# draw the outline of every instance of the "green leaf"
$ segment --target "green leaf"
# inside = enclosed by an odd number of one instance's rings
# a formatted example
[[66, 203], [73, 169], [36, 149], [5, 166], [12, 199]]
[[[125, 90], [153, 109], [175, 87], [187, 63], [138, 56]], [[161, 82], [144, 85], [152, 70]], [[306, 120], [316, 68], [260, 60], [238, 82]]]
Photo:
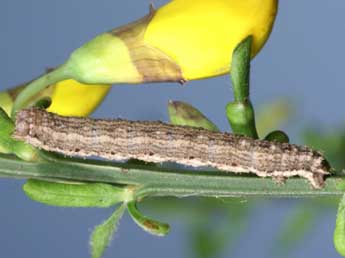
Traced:
[[334, 243], [335, 247], [339, 254], [345, 257], [345, 195], [344, 195], [341, 200], [339, 204], [334, 234]]
[[144, 230], [149, 233], [158, 236], [164, 236], [169, 233], [170, 227], [168, 224], [153, 220], [141, 214], [141, 212], [137, 209], [136, 202], [132, 201], [127, 204], [128, 211], [132, 218], [135, 222], [138, 225]]
[[189, 104], [184, 102], [178, 101], [169, 101], [168, 106], [168, 111], [171, 123], [174, 125], [180, 125], [194, 127], [203, 128], [212, 131], [218, 132], [219, 130], [216, 125], [197, 109]]
[[90, 237], [90, 242], [91, 252], [92, 258], [101, 258], [105, 250], [109, 245], [113, 235], [116, 232], [119, 220], [121, 219], [126, 208], [126, 204], [122, 204], [119, 208], [115, 210], [113, 214], [105, 221], [100, 225], [96, 226]]
[[27, 196], [33, 200], [42, 203], [53, 206], [72, 207], [109, 207], [123, 201], [126, 197], [126, 188], [113, 186], [109, 184], [95, 183], [60, 183], [37, 180], [30, 179], [24, 184], [23, 189]]

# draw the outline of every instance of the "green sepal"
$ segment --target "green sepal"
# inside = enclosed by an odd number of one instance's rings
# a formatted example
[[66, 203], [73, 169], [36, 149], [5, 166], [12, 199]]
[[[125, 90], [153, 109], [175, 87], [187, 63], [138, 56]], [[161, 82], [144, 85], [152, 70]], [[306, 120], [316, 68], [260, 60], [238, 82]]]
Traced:
[[120, 202], [123, 202], [126, 197], [126, 188], [100, 183], [73, 183], [53, 182], [29, 179], [24, 185], [23, 189], [26, 195], [33, 200], [47, 205], [67, 207], [98, 207], [103, 208], [112, 206]]
[[170, 122], [174, 125], [178, 125], [194, 127], [203, 128], [212, 131], [218, 132], [219, 130], [216, 125], [197, 109], [195, 108], [191, 105], [187, 103], [179, 101], [169, 101], [168, 106], [168, 111], [170, 119]]
[[119, 208], [117, 208], [109, 218], [101, 224], [95, 227], [95, 228], [91, 235], [90, 240], [90, 245], [92, 258], [101, 258], [106, 248], [108, 247], [113, 235], [116, 231], [118, 226], [119, 221], [123, 215], [126, 208], [126, 204], [122, 204]]
[[170, 229], [170, 227], [168, 224], [157, 221], [149, 218], [143, 215], [137, 208], [135, 200], [130, 202], [128, 202], [127, 207], [128, 211], [132, 218], [138, 226], [139, 226], [145, 231], [151, 234], [158, 236], [163, 236], [167, 235]]

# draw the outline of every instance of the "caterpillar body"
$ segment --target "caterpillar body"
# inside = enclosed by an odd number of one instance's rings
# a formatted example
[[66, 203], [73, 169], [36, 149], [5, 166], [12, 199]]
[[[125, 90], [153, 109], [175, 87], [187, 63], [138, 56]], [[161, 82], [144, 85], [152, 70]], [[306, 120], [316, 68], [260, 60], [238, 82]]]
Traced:
[[228, 133], [212, 132], [204, 129], [172, 125], [161, 122], [146, 121], [110, 120], [72, 117], [63, 117], [35, 107], [18, 111], [16, 118], [16, 127], [13, 135], [16, 139], [24, 141], [44, 150], [57, 152], [71, 156], [80, 156], [84, 157], [95, 156], [111, 160], [124, 160], [133, 158], [149, 162], [173, 162], [194, 167], [209, 166], [224, 171], [236, 173], [253, 173], [261, 177], [272, 177], [276, 179], [283, 179], [294, 176], [300, 176], [308, 179], [314, 188], [322, 188], [324, 184], [324, 177], [330, 173], [330, 166], [322, 154], [305, 146], [254, 139]]

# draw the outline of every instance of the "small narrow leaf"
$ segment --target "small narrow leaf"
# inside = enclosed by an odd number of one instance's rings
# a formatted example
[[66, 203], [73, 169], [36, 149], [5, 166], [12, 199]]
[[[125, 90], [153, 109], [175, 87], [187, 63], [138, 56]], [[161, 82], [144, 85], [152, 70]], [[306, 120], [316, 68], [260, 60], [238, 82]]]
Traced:
[[29, 179], [23, 186], [24, 191], [28, 197], [35, 201], [54, 206], [73, 207], [109, 207], [124, 200], [126, 191], [125, 188], [113, 186], [109, 184], [95, 183], [81, 183], [77, 184], [67, 183], [60, 183], [37, 180]]
[[200, 111], [189, 104], [184, 102], [178, 101], [169, 101], [168, 106], [168, 111], [171, 123], [175, 125], [181, 125], [193, 127], [203, 128], [212, 131], [214, 131], [218, 132], [219, 130], [216, 125], [212, 122], [203, 114]]
[[113, 214], [105, 221], [101, 224], [95, 227], [94, 231], [92, 233], [90, 238], [90, 242], [91, 252], [92, 258], [101, 258], [105, 250], [109, 245], [112, 238], [117, 229], [118, 223], [122, 216], [126, 208], [126, 204], [122, 204], [119, 208], [115, 210]]
[[167, 235], [170, 229], [170, 227], [168, 224], [153, 220], [141, 214], [141, 212], [137, 209], [136, 202], [132, 201], [127, 204], [128, 211], [132, 218], [135, 222], [138, 225], [144, 230], [149, 233], [158, 236], [163, 236]]
[[334, 243], [335, 247], [339, 254], [345, 257], [345, 195], [344, 195], [341, 200], [339, 204], [334, 234]]

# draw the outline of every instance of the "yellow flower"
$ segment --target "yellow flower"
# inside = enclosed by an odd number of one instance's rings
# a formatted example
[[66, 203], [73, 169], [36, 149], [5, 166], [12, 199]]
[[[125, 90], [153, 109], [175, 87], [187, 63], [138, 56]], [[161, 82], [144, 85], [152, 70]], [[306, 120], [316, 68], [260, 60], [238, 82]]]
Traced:
[[221, 75], [229, 72], [232, 52], [237, 45], [249, 35], [253, 35], [253, 57], [262, 48], [270, 33], [276, 16], [278, 0], [174, 0], [155, 11], [151, 6], [149, 15], [137, 21], [100, 35], [72, 53], [66, 64], [72, 77], [78, 80], [89, 83], [130, 83], [172, 81], [185, 81]]
[[[155, 11], [152, 6], [148, 15], [139, 20], [129, 24], [99, 35], [73, 52], [65, 63], [53, 71], [35, 80], [18, 97], [11, 112], [13, 117], [16, 111], [24, 107], [27, 100], [31, 98], [47, 86], [64, 80], [71, 79], [87, 84], [103, 84], [157, 82], [181, 82], [221, 75], [229, 72], [233, 50], [240, 42], [249, 36], [253, 36], [252, 56], [256, 55], [263, 46], [270, 34], [276, 15], [279, 0], [173, 0]], [[84, 101], [81, 92], [78, 100]], [[74, 97], [71, 104], [76, 105]], [[72, 105], [67, 107], [72, 109]], [[71, 90], [70, 94], [74, 94]]]
[[[47, 96], [52, 99], [52, 104], [47, 110], [65, 116], [87, 116], [94, 111], [108, 93], [110, 86], [108, 85], [88, 85], [82, 84], [74, 80], [65, 80], [52, 85], [33, 97], [32, 97], [27, 105], [32, 105], [41, 98]], [[3, 108], [8, 115], [11, 113], [13, 103], [16, 97], [27, 85], [27, 83], [24, 84], [0, 93], [0, 107]]]

